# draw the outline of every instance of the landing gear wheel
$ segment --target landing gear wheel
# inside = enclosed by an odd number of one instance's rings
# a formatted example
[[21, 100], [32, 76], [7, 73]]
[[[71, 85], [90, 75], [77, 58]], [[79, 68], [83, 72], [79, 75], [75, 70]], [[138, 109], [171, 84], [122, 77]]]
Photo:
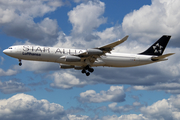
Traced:
[[93, 68], [89, 68], [88, 71], [92, 73], [94, 70]]
[[91, 65], [86, 65], [88, 66], [85, 66], [81, 72], [84, 74], [85, 72], [86, 76], [88, 76], [90, 75], [90, 73], [94, 72], [94, 69], [89, 66]]
[[19, 66], [23, 65], [21, 64], [23, 63], [19, 63]]
[[86, 76], [89, 76], [91, 74], [88, 72], [87, 71]]
[[22, 64], [20, 58], [19, 61], [19, 66], [23, 65]]
[[84, 68], [82, 71], [83, 74], [87, 72], [86, 71]]
[[90, 68], [90, 66], [88, 64], [85, 68], [85, 70], [91, 69]]

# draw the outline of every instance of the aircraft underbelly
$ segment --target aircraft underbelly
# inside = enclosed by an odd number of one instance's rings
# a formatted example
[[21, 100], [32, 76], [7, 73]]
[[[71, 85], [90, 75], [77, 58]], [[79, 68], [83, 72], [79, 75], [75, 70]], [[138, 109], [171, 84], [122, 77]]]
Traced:
[[138, 56], [109, 56], [111, 57], [107, 57], [103, 59], [103, 60], [105, 64], [104, 66], [115, 67], [127, 67], [138, 66], [152, 63], [153, 62], [149, 59], [145, 58], [141, 58]]
[[136, 64], [139, 62], [128, 59], [104, 59], [106, 60], [102, 60], [104, 61], [106, 66], [115, 67], [127, 67], [136, 65]]

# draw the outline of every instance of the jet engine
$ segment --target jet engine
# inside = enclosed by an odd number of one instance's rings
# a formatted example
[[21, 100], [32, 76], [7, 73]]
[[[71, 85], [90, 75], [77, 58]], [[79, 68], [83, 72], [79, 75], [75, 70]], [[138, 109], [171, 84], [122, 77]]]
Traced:
[[73, 65], [61, 64], [60, 63], [60, 68], [65, 69], [75, 68], [74, 67]]
[[65, 64], [60, 64], [60, 68], [65, 69], [72, 69], [73, 68], [77, 70], [81, 70], [85, 67], [81, 66], [77, 66]]
[[79, 66], [74, 66], [74, 69], [79, 70], [81, 70], [85, 67]]
[[80, 62], [81, 60], [81, 58], [76, 56], [72, 56], [68, 55], [70, 56], [65, 56], [65, 61], [68, 62]]
[[86, 53], [89, 55], [99, 55], [103, 54], [103, 51], [98, 49], [87, 49]]

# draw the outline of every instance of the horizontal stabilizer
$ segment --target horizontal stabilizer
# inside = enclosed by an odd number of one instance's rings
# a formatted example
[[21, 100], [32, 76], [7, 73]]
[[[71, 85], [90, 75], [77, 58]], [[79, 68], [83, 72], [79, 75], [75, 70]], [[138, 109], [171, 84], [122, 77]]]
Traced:
[[160, 60], [172, 55], [176, 53], [170, 53], [156, 57], [155, 57], [150, 58], [154, 61]]

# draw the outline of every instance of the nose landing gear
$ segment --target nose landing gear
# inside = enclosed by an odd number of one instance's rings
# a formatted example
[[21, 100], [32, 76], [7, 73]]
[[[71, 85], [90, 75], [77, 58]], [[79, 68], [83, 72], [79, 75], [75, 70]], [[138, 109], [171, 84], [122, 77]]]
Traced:
[[22, 64], [21, 60], [19, 58], [19, 66], [23, 65]]
[[83, 75], [85, 73], [87, 77], [88, 75], [89, 77], [90, 73], [94, 72], [94, 69], [92, 68], [88, 65], [82, 70]]

